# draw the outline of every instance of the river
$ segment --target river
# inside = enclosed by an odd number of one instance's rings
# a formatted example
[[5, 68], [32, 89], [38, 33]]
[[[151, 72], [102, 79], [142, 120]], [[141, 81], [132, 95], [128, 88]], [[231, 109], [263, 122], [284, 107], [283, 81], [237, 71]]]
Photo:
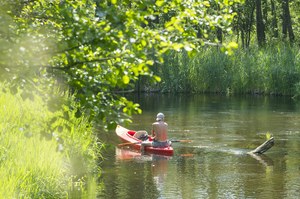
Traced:
[[[132, 116], [133, 123], [125, 127], [135, 130], [145, 130], [149, 132], [158, 112], [163, 112], [166, 116], [165, 120], [169, 126], [169, 139], [192, 140], [192, 143], [173, 143], [174, 156], [170, 157], [151, 155], [144, 155], [126, 148], [115, 147], [121, 142], [113, 131], [102, 138], [109, 144], [103, 152], [104, 159], [100, 164], [102, 168], [102, 174], [99, 180], [103, 185], [103, 190], [99, 194], [98, 198], [129, 198], [169, 199], [180, 198], [184, 199], [201, 198], [240, 198], [300, 198], [300, 152], [300, 104], [287, 97], [245, 96], [240, 97], [213, 95], [193, 95], [149, 94], [137, 96], [128, 96], [135, 102], [140, 104], [143, 110], [143, 114]], [[252, 156], [247, 153], [261, 144], [265, 141], [267, 132], [273, 135], [276, 144], [261, 156]]]

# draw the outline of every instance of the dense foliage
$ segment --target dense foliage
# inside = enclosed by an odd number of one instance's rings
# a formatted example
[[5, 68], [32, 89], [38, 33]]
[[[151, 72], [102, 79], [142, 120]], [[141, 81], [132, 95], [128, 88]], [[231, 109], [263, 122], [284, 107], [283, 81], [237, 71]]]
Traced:
[[268, 45], [273, 44], [280, 41], [288, 42], [291, 44], [296, 43], [299, 38], [300, 31], [299, 26], [299, 1], [281, 0], [269, 0], [265, 1], [257, 0], [245, 0], [244, 4], [236, 7], [235, 11], [239, 13], [234, 21], [234, 34], [240, 42], [242, 48], [247, 48], [254, 44], [254, 43], [262, 47], [267, 44]]
[[232, 56], [228, 56], [220, 51], [218, 47], [203, 48], [192, 58], [187, 56], [186, 52], [173, 52], [165, 55], [165, 62], [163, 67], [156, 67], [156, 72], [162, 79], [161, 83], [155, 86], [151, 85], [145, 80], [138, 90], [158, 90], [166, 92], [201, 92], [235, 94], [245, 94], [243, 93], [258, 94], [287, 95], [298, 97], [300, 93], [299, 88], [300, 81], [299, 42], [300, 33], [299, 28], [299, 3], [295, 1], [277, 1], [273, 0], [267, 1], [262, 1], [246, 0], [244, 4], [236, 5], [233, 9], [239, 14], [234, 18], [232, 34], [228, 36], [219, 31], [218, 38], [225, 40], [232, 39], [237, 40], [240, 47]]
[[[138, 105], [120, 96], [117, 92], [134, 87], [133, 83], [143, 76], [150, 77], [151, 81], [160, 81], [159, 77], [155, 75], [151, 69], [153, 65], [163, 63], [163, 54], [171, 49], [177, 51], [184, 50], [193, 55], [204, 45], [218, 42], [216, 35], [217, 29], [224, 29], [224, 32], [231, 32], [230, 25], [235, 15], [231, 8], [239, 0], [209, 1], [165, 1], [161, 0], [135, 1], [99, 1], [87, 0], [77, 1], [67, 0], [63, 1], [57, 0], [48, 1], [44, 0], [26, 1], [18, 1], [14, 2], [4, 1], [1, 13], [4, 19], [5, 31], [0, 34], [1, 41], [6, 46], [1, 57], [2, 78], [12, 82], [11, 90], [15, 92], [17, 87], [30, 87], [40, 84], [49, 86], [54, 85], [59, 81], [68, 86], [74, 94], [79, 107], [77, 114], [79, 117], [83, 112], [88, 113], [91, 120], [97, 120], [106, 127], [112, 127], [127, 115], [141, 112]], [[230, 54], [231, 47], [237, 47], [233, 42], [221, 48], [227, 49]], [[24, 97], [30, 97], [30, 93], [25, 91]]]

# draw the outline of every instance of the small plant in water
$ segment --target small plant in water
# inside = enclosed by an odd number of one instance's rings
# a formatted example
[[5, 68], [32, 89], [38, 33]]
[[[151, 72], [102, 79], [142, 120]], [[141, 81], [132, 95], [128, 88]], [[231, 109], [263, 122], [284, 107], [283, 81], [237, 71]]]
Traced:
[[273, 135], [269, 132], [267, 132], [266, 135], [266, 139], [269, 140], [272, 136]]

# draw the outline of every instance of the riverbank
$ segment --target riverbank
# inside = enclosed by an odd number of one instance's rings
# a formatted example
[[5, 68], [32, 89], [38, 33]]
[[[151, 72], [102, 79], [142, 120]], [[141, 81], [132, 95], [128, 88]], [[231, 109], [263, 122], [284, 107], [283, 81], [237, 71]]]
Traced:
[[299, 47], [286, 44], [267, 45], [263, 48], [254, 47], [247, 49], [237, 49], [233, 55], [229, 56], [216, 47], [205, 47], [193, 57], [189, 57], [186, 52], [172, 52], [166, 55], [165, 60], [162, 66], [157, 66], [154, 68], [155, 74], [161, 77], [162, 81], [154, 85], [149, 82], [145, 79], [139, 82], [136, 88], [145, 92], [154, 91], [165, 92], [206, 93], [237, 94], [279, 95], [285, 95], [298, 97], [300, 93], [300, 70]]
[[[61, 110], [53, 112], [49, 111], [43, 99], [35, 94], [33, 100], [28, 99], [24, 100], [19, 93], [13, 95], [5, 91], [4, 85], [0, 87], [0, 130], [1, 134], [0, 145], [0, 171], [1, 175], [0, 188], [1, 198], [72, 198], [72, 195], [95, 195], [97, 192], [96, 180], [93, 173], [96, 168], [96, 162], [98, 149], [96, 137], [93, 134], [92, 129], [88, 122], [83, 118], [76, 118], [74, 111], [69, 110], [64, 112]], [[68, 121], [63, 117], [68, 112]]]

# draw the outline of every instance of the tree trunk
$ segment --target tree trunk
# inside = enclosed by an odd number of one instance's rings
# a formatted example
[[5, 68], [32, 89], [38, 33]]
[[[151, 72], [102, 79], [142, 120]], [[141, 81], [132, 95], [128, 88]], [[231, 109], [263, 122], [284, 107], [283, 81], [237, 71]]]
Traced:
[[216, 32], [217, 38], [219, 43], [222, 43], [223, 42], [223, 38], [222, 29], [218, 27], [217, 28]]
[[268, 5], [268, 1], [266, 0], [264, 1], [262, 1], [262, 14], [264, 23], [265, 31], [268, 32], [268, 27], [269, 29], [268, 25], [269, 23], [268, 14], [269, 7]]
[[279, 35], [278, 30], [278, 22], [276, 12], [276, 8], [274, 0], [271, 0], [271, 12], [272, 16], [271, 29], [273, 33], [273, 37], [276, 38], [278, 38]]
[[237, 12], [241, 14], [238, 14], [237, 23], [236, 25], [238, 32], [239, 30], [238, 35], [239, 33], [241, 37], [242, 47], [244, 48], [248, 48], [250, 44], [252, 29], [254, 21], [255, 1], [251, 0], [246, 0], [245, 3], [238, 8]]
[[246, 34], [246, 46], [249, 47], [250, 45], [251, 35], [252, 29], [252, 25], [254, 22], [254, 17], [255, 5], [253, 4], [251, 9], [249, 22]]
[[290, 13], [289, 6], [289, 0], [282, 0], [282, 9], [283, 13], [282, 18], [283, 16], [282, 23], [282, 28], [283, 38], [286, 39], [288, 34], [290, 42], [293, 42], [295, 38], [295, 36], [293, 32], [292, 26]]
[[258, 44], [259, 46], [263, 46], [265, 43], [265, 29], [262, 15], [262, 11], [261, 0], [256, 0], [256, 20], [257, 36]]

